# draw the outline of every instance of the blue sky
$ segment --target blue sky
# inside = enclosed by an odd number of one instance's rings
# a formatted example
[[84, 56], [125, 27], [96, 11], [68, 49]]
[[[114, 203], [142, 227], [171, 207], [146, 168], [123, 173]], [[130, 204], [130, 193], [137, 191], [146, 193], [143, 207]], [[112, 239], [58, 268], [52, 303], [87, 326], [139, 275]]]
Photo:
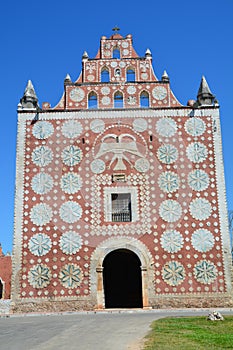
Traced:
[[190, 98], [195, 100], [202, 75], [205, 76], [212, 92], [220, 102], [228, 207], [233, 210], [233, 115], [232, 111], [233, 97], [233, 0], [199, 0], [194, 1], [180, 0], [170, 0], [164, 1], [150, 0], [146, 2], [135, 0], [109, 2], [105, 0], [83, 2], [75, 0], [59, 1], [14, 1], [8, 2], [4, 1], [1, 6], [0, 22], [1, 44], [0, 66], [1, 88], [0, 100], [1, 106], [0, 170], [0, 241], [5, 253], [12, 250], [13, 232], [16, 134], [17, 122], [17, 104], [22, 96], [28, 79], [32, 79], [40, 104], [47, 100], [53, 107], [59, 100], [63, 91], [63, 81], [68, 72], [74, 82], [80, 74], [82, 53], [85, 49], [92, 59], [98, 51], [100, 37], [105, 34], [108, 38], [112, 33], [112, 28], [117, 24], [122, 35], [132, 34], [134, 46], [139, 56], [144, 56], [146, 49], [150, 47], [153, 57], [153, 65], [156, 76], [160, 79], [165, 68], [169, 74], [172, 88], [179, 101], [185, 105]]

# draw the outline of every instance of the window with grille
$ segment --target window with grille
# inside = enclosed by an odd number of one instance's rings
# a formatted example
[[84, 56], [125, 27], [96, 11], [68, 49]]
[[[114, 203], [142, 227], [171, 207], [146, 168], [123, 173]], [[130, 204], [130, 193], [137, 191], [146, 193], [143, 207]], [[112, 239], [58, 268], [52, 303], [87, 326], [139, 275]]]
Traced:
[[129, 193], [113, 193], [111, 194], [112, 214], [112, 221], [115, 222], [128, 222], [132, 221], [131, 206], [131, 194]]

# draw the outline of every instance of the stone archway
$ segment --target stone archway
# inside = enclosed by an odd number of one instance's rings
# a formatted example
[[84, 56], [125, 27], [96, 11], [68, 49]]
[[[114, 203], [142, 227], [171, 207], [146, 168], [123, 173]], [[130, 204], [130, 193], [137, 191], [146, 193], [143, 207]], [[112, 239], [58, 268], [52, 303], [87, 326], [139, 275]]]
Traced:
[[140, 260], [136, 254], [131, 251], [127, 249], [118, 249], [109, 253], [105, 258], [103, 264], [103, 279], [105, 302], [105, 308], [142, 308], [142, 287], [141, 268], [141, 264]]
[[91, 293], [93, 300], [96, 300], [97, 306], [96, 304], [97, 309], [104, 309], [105, 307], [104, 275], [103, 271], [104, 269], [104, 261], [108, 254], [114, 251], [121, 250], [127, 250], [136, 255], [140, 262], [141, 277], [142, 299], [142, 308], [150, 308], [149, 299], [153, 294], [154, 268], [153, 269], [154, 262], [153, 258], [151, 254], [145, 244], [138, 240], [134, 238], [130, 237], [113, 237], [104, 241], [98, 246], [96, 248], [92, 255], [91, 259], [90, 272], [90, 281]]

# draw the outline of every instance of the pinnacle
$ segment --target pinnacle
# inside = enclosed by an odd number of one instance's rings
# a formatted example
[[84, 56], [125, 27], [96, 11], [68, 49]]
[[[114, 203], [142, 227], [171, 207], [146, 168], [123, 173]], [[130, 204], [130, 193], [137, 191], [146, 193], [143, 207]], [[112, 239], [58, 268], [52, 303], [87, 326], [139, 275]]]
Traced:
[[206, 80], [204, 76], [203, 75], [201, 81], [200, 86], [198, 91], [197, 100], [199, 105], [213, 105], [215, 98], [210, 89]]
[[20, 104], [18, 105], [18, 109], [24, 109], [24, 108], [28, 109], [32, 109], [37, 108], [39, 107], [38, 103], [38, 99], [33, 85], [31, 80], [28, 80], [27, 85], [25, 89], [23, 97], [20, 100]]
[[152, 57], [152, 54], [149, 48], [147, 48], [145, 54], [146, 57]]
[[65, 81], [71, 81], [71, 78], [69, 74], [67, 72], [66, 78], [65, 76]]
[[198, 91], [198, 95], [203, 94], [203, 93], [206, 94], [211, 94], [212, 96], [212, 94], [209, 87], [205, 77], [204, 74], [202, 77], [200, 86]]
[[169, 77], [165, 69], [162, 76], [162, 81], [167, 82], [169, 82]]
[[28, 80], [28, 82], [24, 92], [24, 96], [29, 97], [33, 97], [37, 99], [37, 98], [34, 87], [31, 80]]

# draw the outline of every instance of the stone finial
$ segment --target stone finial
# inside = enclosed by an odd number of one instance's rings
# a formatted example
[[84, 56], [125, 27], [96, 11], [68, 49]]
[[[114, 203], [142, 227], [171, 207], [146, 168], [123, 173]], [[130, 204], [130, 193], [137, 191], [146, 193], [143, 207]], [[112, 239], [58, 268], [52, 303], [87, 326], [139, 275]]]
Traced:
[[152, 58], [152, 56], [151, 52], [149, 48], [148, 47], [145, 53], [145, 57], [148, 58]]
[[87, 60], [89, 57], [87, 52], [85, 50], [82, 56], [82, 59], [85, 60]]
[[165, 69], [162, 76], [162, 81], [165, 82], [169, 82], [169, 77]]
[[196, 101], [192, 99], [191, 99], [187, 101], [187, 106], [191, 107], [195, 107], [196, 103]]
[[21, 110], [22, 109], [22, 105], [20, 101], [17, 106], [17, 110]]
[[20, 100], [21, 108], [24, 109], [35, 109], [39, 108], [38, 99], [36, 95], [35, 90], [31, 81], [29, 79], [23, 96]]
[[72, 83], [71, 78], [69, 74], [67, 74], [64, 80], [65, 85], [67, 83], [71, 83], [71, 81]]
[[28, 82], [25, 90], [24, 95], [28, 96], [32, 96], [34, 97], [36, 96], [34, 87], [31, 80], [28, 80]]
[[210, 90], [210, 89], [204, 76], [202, 76], [201, 83], [198, 91], [197, 100], [199, 106], [204, 105], [213, 105], [215, 98], [215, 97]]

